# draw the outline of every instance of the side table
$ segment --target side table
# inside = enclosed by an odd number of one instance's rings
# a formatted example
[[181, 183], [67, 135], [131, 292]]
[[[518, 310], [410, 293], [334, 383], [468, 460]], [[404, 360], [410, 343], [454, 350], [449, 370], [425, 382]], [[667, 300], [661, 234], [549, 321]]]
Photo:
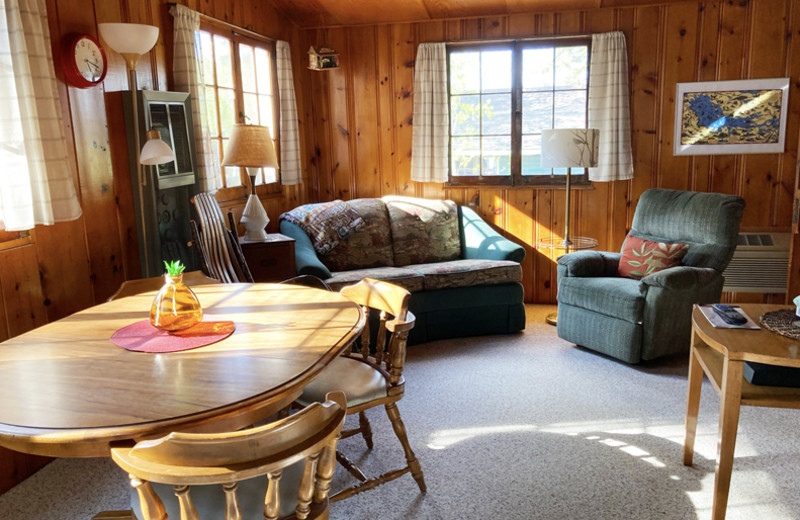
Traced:
[[268, 234], [266, 240], [254, 242], [246, 241], [241, 236], [238, 241], [255, 282], [278, 282], [296, 276], [294, 246], [295, 240], [279, 233]]
[[[703, 375], [707, 376], [720, 398], [716, 472], [711, 516], [712, 520], [725, 520], [728, 499], [740, 411], [742, 405], [799, 409], [800, 405], [800, 388], [754, 385], [745, 380], [743, 374], [745, 360], [779, 366], [800, 368], [797, 341], [765, 329], [757, 330], [714, 328], [695, 304], [692, 314], [692, 332], [688, 378], [688, 389], [683, 458], [683, 465], [692, 466]], [[765, 312], [786, 308], [786, 305], [742, 304], [741, 309], [756, 322]]]
[[[538, 248], [549, 249], [563, 249], [565, 254], [575, 251], [594, 248], [599, 244], [596, 239], [588, 237], [571, 237], [569, 243], [565, 244], [563, 239], [553, 237], [543, 240], [538, 243]], [[545, 321], [552, 326], [557, 324], [557, 312], [546, 315]]]

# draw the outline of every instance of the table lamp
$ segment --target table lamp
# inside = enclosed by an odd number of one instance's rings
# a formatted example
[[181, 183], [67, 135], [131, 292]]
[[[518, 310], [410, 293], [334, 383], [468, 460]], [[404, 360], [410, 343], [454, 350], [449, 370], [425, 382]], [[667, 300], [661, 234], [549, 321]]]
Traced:
[[598, 157], [599, 129], [550, 129], [542, 131], [541, 151], [541, 166], [547, 168], [567, 168], [566, 181], [566, 209], [564, 238], [562, 245], [568, 254], [572, 244], [570, 233], [570, 206], [571, 184], [571, 167], [578, 167], [586, 168], [597, 166]]
[[245, 167], [251, 182], [251, 190], [240, 221], [246, 230], [244, 241], [263, 241], [267, 239], [265, 228], [269, 221], [266, 211], [256, 193], [255, 183], [259, 168], [266, 167], [279, 167], [272, 139], [266, 126], [239, 123], [234, 126], [230, 139], [225, 148], [222, 166], [234, 166]]

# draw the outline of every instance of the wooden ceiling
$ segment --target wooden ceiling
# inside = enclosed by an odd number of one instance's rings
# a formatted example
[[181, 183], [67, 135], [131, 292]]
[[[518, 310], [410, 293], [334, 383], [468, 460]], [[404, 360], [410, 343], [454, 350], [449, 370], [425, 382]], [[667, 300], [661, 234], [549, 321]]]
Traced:
[[324, 27], [420, 21], [439, 19], [502, 15], [527, 12], [565, 11], [610, 7], [620, 7], [670, 3], [687, 0], [269, 0], [275, 7], [301, 28]]

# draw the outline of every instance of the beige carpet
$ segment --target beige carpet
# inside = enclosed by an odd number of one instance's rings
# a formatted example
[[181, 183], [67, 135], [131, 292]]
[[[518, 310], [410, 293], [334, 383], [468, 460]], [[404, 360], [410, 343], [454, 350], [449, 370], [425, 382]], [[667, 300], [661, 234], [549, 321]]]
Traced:
[[[710, 519], [719, 400], [709, 383], [704, 382], [694, 468], [681, 465], [686, 388], [686, 355], [632, 367], [562, 341], [542, 319], [553, 307], [528, 306], [528, 326], [524, 334], [442, 341], [409, 348], [406, 396], [399, 404], [412, 444], [422, 464], [429, 491], [423, 496], [409, 476], [331, 506], [332, 519], [637, 519]], [[728, 520], [787, 520], [800, 518], [800, 495], [794, 485], [800, 463], [800, 411], [744, 407], [741, 416], [728, 513]], [[126, 477], [110, 462], [102, 459], [80, 460], [60, 459], [0, 498], [0, 520], [69, 520], [90, 518], [96, 511], [126, 507], [128, 500]], [[367, 453], [359, 437], [341, 441], [341, 450], [373, 472], [389, 469], [402, 460], [402, 452], [381, 409], [370, 412], [377, 446]], [[341, 469], [333, 485], [351, 482]]]

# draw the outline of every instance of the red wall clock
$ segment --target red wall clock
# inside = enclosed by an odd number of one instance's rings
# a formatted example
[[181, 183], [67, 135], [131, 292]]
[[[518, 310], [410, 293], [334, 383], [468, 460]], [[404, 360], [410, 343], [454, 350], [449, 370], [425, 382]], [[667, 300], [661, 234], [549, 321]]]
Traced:
[[105, 77], [107, 70], [107, 59], [104, 51], [98, 40], [89, 35], [72, 33], [65, 36], [62, 42], [60, 65], [66, 81], [73, 86], [80, 88], [88, 88], [99, 84]]

